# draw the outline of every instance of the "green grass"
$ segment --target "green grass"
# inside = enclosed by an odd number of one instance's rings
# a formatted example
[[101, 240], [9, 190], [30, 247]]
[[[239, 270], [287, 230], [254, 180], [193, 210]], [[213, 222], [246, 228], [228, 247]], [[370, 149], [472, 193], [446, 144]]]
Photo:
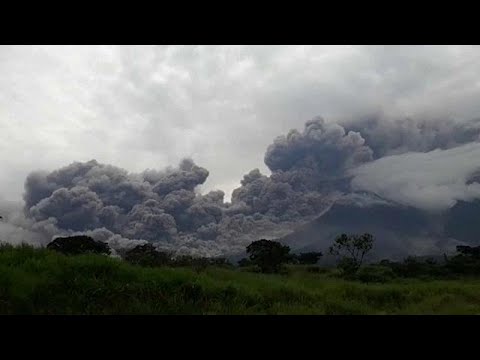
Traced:
[[33, 249], [27, 246], [15, 248], [5, 246], [0, 248], [0, 314], [7, 314], [480, 314], [480, 280], [475, 279], [453, 280], [428, 280], [408, 279], [396, 280], [383, 284], [366, 284], [338, 279], [332, 271], [313, 273], [300, 266], [290, 267], [288, 275], [268, 275], [242, 271], [238, 269], [208, 268], [200, 273], [188, 268], [146, 268], [130, 265], [120, 260], [97, 255], [65, 256], [43, 249]]

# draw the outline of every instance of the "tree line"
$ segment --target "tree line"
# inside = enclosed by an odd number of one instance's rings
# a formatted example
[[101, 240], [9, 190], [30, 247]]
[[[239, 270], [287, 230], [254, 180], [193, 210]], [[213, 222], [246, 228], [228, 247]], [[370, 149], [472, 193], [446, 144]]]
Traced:
[[[246, 247], [247, 257], [238, 262], [239, 267], [256, 266], [262, 273], [278, 273], [285, 264], [293, 264], [312, 265], [317, 264], [323, 254], [322, 252], [308, 252], [296, 254], [290, 252], [290, 247], [273, 240], [262, 239], [253, 242]], [[171, 253], [157, 251], [152, 244], [137, 245], [136, 247], [122, 254], [123, 259], [135, 265], [148, 266], [186, 266], [193, 265], [201, 267], [211, 265], [223, 266], [231, 265], [226, 258], [204, 258], [189, 256], [174, 257]], [[330, 252], [342, 258], [339, 266], [347, 270], [351, 268], [355, 270], [360, 267], [366, 254], [373, 247], [373, 236], [366, 234], [359, 236], [354, 235], [350, 236], [343, 234], [335, 240], [335, 244], [330, 248]], [[46, 248], [68, 255], [74, 255], [86, 253], [110, 254], [111, 250], [106, 243], [98, 242], [89, 236], [82, 235], [78, 236], [59, 237], [48, 244]]]
[[[480, 247], [457, 246], [457, 254], [450, 257], [444, 256], [443, 262], [439, 262], [431, 258], [422, 259], [410, 256], [400, 262], [393, 261], [386, 259], [376, 263], [365, 264], [366, 257], [373, 250], [375, 239], [373, 235], [366, 233], [361, 235], [355, 234], [342, 234], [336, 237], [332, 244], [328, 249], [328, 253], [337, 259], [338, 276], [348, 279], [369, 282], [383, 282], [398, 277], [425, 277], [434, 278], [454, 276], [475, 276], [480, 275]], [[291, 248], [275, 240], [260, 239], [249, 244], [246, 248], [247, 257], [240, 260], [237, 265], [241, 267], [249, 267], [263, 273], [280, 273], [284, 270], [286, 265], [316, 265], [323, 256], [322, 252], [291, 253]], [[209, 266], [234, 267], [226, 258], [207, 258], [188, 256], [174, 256], [167, 252], [158, 251], [151, 243], [140, 245], [120, 255], [124, 260], [134, 265], [154, 267], [158, 266], [191, 267], [197, 270], [202, 270]], [[104, 254], [110, 254], [111, 250], [106, 243], [98, 242], [87, 236], [72, 236], [57, 238], [47, 245], [47, 248], [68, 255], [73, 255], [89, 253]]]

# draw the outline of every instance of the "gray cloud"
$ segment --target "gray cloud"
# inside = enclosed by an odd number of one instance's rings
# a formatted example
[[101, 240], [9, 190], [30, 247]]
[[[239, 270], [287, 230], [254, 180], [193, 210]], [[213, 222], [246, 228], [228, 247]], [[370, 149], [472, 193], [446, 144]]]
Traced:
[[0, 242], [3, 242], [18, 245], [24, 243], [35, 246], [40, 246], [45, 245], [50, 242], [53, 236], [60, 232], [56, 225], [56, 220], [52, 218], [37, 222], [30, 218], [26, 217], [22, 210], [23, 204], [19, 202], [14, 202], [0, 199], [0, 213], [3, 219], [0, 220]]
[[477, 100], [480, 94], [476, 79], [480, 70], [480, 48], [474, 46], [14, 46], [2, 46], [0, 50], [0, 135], [0, 160], [3, 165], [0, 177], [0, 191], [11, 200], [20, 199], [24, 178], [34, 169], [53, 170], [74, 159], [84, 162], [94, 158], [103, 163], [113, 164], [137, 173], [147, 168], [162, 168], [178, 162], [185, 157], [192, 157], [211, 172], [203, 187], [206, 191], [220, 187], [225, 191], [227, 200], [243, 174], [255, 167], [268, 174], [262, 156], [273, 137], [302, 126], [305, 120], [320, 114], [330, 121], [357, 114], [368, 114], [379, 110], [389, 116], [446, 117], [462, 121], [479, 116], [480, 106]]
[[448, 149], [453, 147], [480, 140], [480, 118], [476, 118], [468, 120], [460, 121], [449, 118], [394, 118], [378, 115], [351, 119], [344, 121], [342, 125], [347, 129], [360, 132], [366, 143], [372, 150], [375, 158], [408, 152], [426, 152], [438, 149]]

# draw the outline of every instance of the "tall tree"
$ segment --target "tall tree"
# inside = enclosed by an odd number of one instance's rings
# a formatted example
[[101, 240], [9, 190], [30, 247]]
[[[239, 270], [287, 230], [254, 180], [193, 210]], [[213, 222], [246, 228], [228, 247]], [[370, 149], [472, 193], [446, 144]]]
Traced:
[[341, 266], [345, 271], [352, 272], [356, 272], [362, 264], [365, 256], [373, 248], [374, 238], [371, 234], [366, 233], [362, 235], [352, 235], [342, 234], [336, 238], [334, 244], [329, 249], [330, 254], [341, 257]]
[[259, 266], [262, 272], [267, 273], [274, 273], [279, 271], [282, 264], [287, 262], [290, 258], [289, 256], [290, 248], [279, 243], [279, 242], [263, 239], [252, 242], [246, 249], [247, 253], [252, 263]]

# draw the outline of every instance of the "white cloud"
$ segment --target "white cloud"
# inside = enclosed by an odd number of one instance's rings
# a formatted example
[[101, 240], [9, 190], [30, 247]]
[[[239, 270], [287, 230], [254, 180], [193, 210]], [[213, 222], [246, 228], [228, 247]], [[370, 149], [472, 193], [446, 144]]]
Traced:
[[480, 183], [470, 181], [472, 177], [480, 168], [480, 143], [476, 142], [446, 150], [436, 150], [425, 153], [408, 153], [400, 155], [387, 156], [352, 170], [355, 176], [352, 181], [352, 185], [355, 190], [361, 190], [373, 192], [380, 196], [402, 204], [416, 207], [422, 209], [433, 211], [448, 209], [460, 200], [469, 201], [480, 198]]

